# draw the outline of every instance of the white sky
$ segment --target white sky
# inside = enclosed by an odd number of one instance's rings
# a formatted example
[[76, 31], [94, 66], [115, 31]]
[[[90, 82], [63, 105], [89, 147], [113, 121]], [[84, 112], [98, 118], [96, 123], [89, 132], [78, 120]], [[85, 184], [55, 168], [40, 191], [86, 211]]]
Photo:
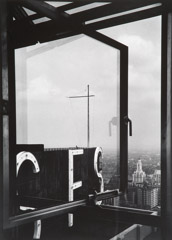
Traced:
[[[47, 147], [57, 147], [86, 146], [87, 141], [86, 137], [87, 131], [86, 123], [87, 117], [87, 111], [86, 98], [69, 100], [66, 96], [77, 95], [86, 95], [87, 84], [90, 84], [90, 93], [96, 96], [90, 99], [90, 122], [91, 146], [116, 147], [119, 140], [117, 136], [117, 126], [112, 126], [112, 137], [109, 136], [109, 122], [114, 116], [118, 116], [118, 96], [117, 92], [119, 75], [118, 74], [118, 51], [87, 37], [81, 37], [76, 40], [64, 44], [60, 41], [49, 43], [52, 49], [28, 58], [25, 65], [24, 57], [26, 52], [33, 50], [35, 46], [24, 49], [16, 50], [16, 70], [17, 92], [17, 129], [18, 135], [17, 139], [18, 143], [43, 143]], [[160, 74], [161, 30], [160, 17], [156, 17], [151, 19], [123, 25], [111, 28], [101, 31], [105, 34], [129, 46], [129, 116], [133, 122], [133, 137], [129, 137], [129, 147], [132, 149], [159, 149], [160, 143]], [[37, 45], [36, 48], [40, 48], [41, 45]]]
[[161, 73], [161, 17], [154, 17], [154, 18], [123, 25], [102, 31], [109, 36], [125, 44], [129, 47], [129, 116], [133, 122], [133, 137], [129, 137], [129, 149], [158, 150], [160, 151], [160, 107]]

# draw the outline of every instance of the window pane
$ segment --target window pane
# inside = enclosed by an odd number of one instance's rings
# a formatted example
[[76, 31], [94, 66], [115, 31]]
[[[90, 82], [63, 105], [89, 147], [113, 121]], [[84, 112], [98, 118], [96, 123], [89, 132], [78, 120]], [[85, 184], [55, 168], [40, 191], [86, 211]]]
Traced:
[[[128, 157], [128, 195], [109, 200], [109, 204], [137, 208], [153, 210], [160, 214], [161, 201], [160, 197], [161, 187], [160, 141], [160, 133], [161, 125], [160, 120], [161, 102], [161, 16], [153, 18], [103, 30], [101, 32], [126, 44], [129, 48], [129, 100], [129, 117], [132, 121], [133, 127], [133, 136], [128, 139], [129, 146]], [[110, 165], [108, 170], [111, 171]]]
[[[95, 95], [90, 97], [90, 142], [91, 146], [101, 146], [104, 148], [114, 148], [114, 145], [118, 143], [117, 137], [117, 125], [119, 121], [119, 110], [118, 77], [118, 51], [104, 44], [85, 36], [83, 36], [74, 41], [71, 40], [67, 43], [63, 45], [56, 42], [49, 43], [35, 47], [29, 47], [25, 49], [20, 49], [16, 51], [16, 58], [17, 104], [17, 143], [44, 143], [46, 147], [74, 147], [77, 146], [87, 147], [87, 85], [90, 84], [90, 95]], [[85, 98], [72, 99], [71, 96], [85, 96]]]
[[[47, 43], [16, 50], [16, 102], [17, 124], [17, 144], [44, 144], [44, 151], [40, 154], [36, 154], [40, 168], [39, 175], [35, 181], [31, 167], [29, 176], [29, 163], [22, 167], [20, 173], [20, 180], [26, 183], [31, 181], [29, 186], [20, 186], [20, 194], [26, 194], [26, 192], [32, 190], [32, 196], [47, 198], [49, 197], [42, 182], [42, 172], [41, 161], [49, 161], [49, 151], [54, 152], [60, 149], [69, 148], [88, 148], [88, 118], [89, 120], [89, 147], [102, 147], [104, 156], [103, 173], [106, 190], [108, 182], [108, 188], [114, 188], [118, 187], [119, 177], [118, 163], [119, 159], [119, 105], [119, 51], [100, 42], [86, 36], [81, 35], [76, 37]], [[52, 175], [55, 174], [55, 167], [52, 166]], [[111, 178], [115, 176], [115, 182], [110, 183]], [[58, 174], [62, 173], [61, 169], [57, 168]], [[88, 110], [88, 93], [89, 95], [89, 113]], [[111, 171], [107, 170], [110, 163]], [[49, 184], [51, 184], [50, 178], [53, 176], [49, 176]], [[51, 199], [56, 197], [51, 194]]]

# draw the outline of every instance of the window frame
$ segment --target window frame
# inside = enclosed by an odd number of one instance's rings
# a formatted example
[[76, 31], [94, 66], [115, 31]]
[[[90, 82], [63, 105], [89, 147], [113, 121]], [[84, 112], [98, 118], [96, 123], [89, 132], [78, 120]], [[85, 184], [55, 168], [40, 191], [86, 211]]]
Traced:
[[[171, 60], [170, 56], [171, 52], [168, 53], [167, 49], [169, 43], [167, 43], [168, 27], [167, 17], [168, 13], [166, 8], [164, 15], [161, 15], [164, 10], [160, 7], [159, 11], [157, 12], [154, 11], [149, 14], [146, 10], [142, 17], [139, 12], [134, 19], [130, 19], [130, 17], [122, 16], [124, 19], [118, 22], [112, 21], [111, 26], [149, 18], [155, 16], [163, 16], [162, 33], [162, 66], [161, 64], [162, 73], [161, 82], [162, 80], [161, 103], [162, 108], [161, 111], [161, 149], [162, 177], [163, 179], [161, 185], [163, 189], [162, 196], [162, 212], [164, 212], [162, 216], [154, 216], [158, 221], [164, 228], [164, 234], [166, 229], [165, 224], [171, 220], [171, 216], [168, 212], [168, 205], [166, 201], [169, 195], [166, 188], [167, 182], [170, 184], [171, 182], [170, 173], [171, 161], [171, 146], [167, 150], [167, 146], [170, 142], [170, 138], [171, 132], [169, 131], [171, 128], [171, 120], [172, 118], [169, 112], [168, 126], [167, 123], [167, 110], [171, 109], [170, 105], [167, 106], [167, 91], [171, 85], [170, 84], [170, 77], [171, 76], [167, 77], [168, 66], [167, 65], [167, 55]], [[6, 22], [4, 25], [0, 23], [1, 24], [0, 28], [4, 35], [0, 36], [0, 40], [2, 44], [0, 51], [1, 56], [1, 65], [5, 64], [6, 69], [4, 69], [5, 77], [3, 75], [1, 70], [1, 83], [0, 88], [1, 92], [0, 105], [3, 106], [4, 110], [7, 111], [7, 116], [14, 116], [14, 114], [8, 114], [9, 104], [9, 96], [4, 93], [8, 91], [8, 83], [14, 86], [14, 73], [12, 74], [14, 70], [13, 65], [9, 63], [14, 61], [12, 54], [9, 58], [9, 52], [14, 50], [12, 46], [9, 46], [9, 42], [7, 38], [7, 31]], [[3, 138], [3, 134], [1, 134], [1, 149], [3, 149], [3, 153], [1, 153], [0, 172], [1, 177], [0, 180], [0, 186], [2, 190], [3, 195], [0, 199], [0, 213], [4, 212], [3, 213], [3, 228], [10, 228], [14, 226], [20, 225], [17, 221], [17, 219], [11, 219], [9, 216], [9, 206], [7, 209], [6, 207], [9, 203], [5, 201], [9, 199], [9, 189], [6, 185], [8, 186], [11, 176], [9, 173], [9, 157], [5, 162], [4, 157], [4, 153], [6, 153], [6, 146], [8, 147], [9, 144], [7, 140], [4, 144]], [[134, 217], [134, 221], [141, 224], [146, 218], [151, 218], [151, 216], [147, 216], [142, 214], [135, 213]], [[14, 107], [15, 94], [12, 87], [10, 87], [10, 112], [15, 109]], [[1, 11], [2, 15], [1, 20], [5, 21], [6, 17], [6, 10], [3, 5], [5, 1], [3, 3]], [[81, 203], [76, 203], [68, 208], [75, 209], [81, 206], [85, 206], [85, 202]], [[3, 133], [3, 115], [2, 106], [0, 116], [1, 114], [0, 124], [1, 132]], [[108, 25], [102, 25], [104, 22], [100, 22], [99, 28], [110, 26]], [[32, 220], [24, 219], [22, 224]], [[148, 222], [149, 225], [153, 225], [154, 221], [152, 220], [150, 223]], [[125, 221], [125, 218], [122, 214], [121, 220]], [[32, 218], [37, 219], [41, 217], [32, 216]], [[169, 196], [168, 203], [170, 203], [171, 199]], [[170, 226], [168, 226], [167, 231], [170, 231]], [[170, 101], [172, 95], [170, 93]], [[11, 126], [13, 122], [10, 120]], [[167, 171], [168, 167], [168, 175], [166, 175]], [[172, 51], [171, 50], [171, 46], [168, 50]], [[117, 215], [120, 211], [117, 210]], [[20, 218], [19, 222], [23, 221]], [[14, 168], [12, 172], [16, 171]], [[108, 217], [110, 220], [111, 218], [109, 215]], [[9, 49], [7, 54], [7, 48]], [[6, 59], [8, 54], [8, 60]], [[12, 142], [12, 136], [10, 139]], [[8, 131], [6, 133], [8, 136]], [[54, 209], [49, 209], [50, 211]], [[15, 163], [13, 166], [15, 167]]]
[[[15, 62], [14, 49], [10, 41], [7, 41], [6, 46], [8, 50], [7, 52], [8, 58], [8, 73], [9, 75], [7, 81], [9, 85], [4, 87], [4, 89], [8, 89], [9, 94], [6, 96], [8, 103], [10, 106], [9, 112], [2, 115], [3, 121], [3, 128], [4, 132], [3, 139], [3, 185], [3, 225], [4, 229], [10, 228], [38, 220], [75, 211], [78, 207], [87, 205], [87, 199], [82, 200], [78, 201], [74, 201], [70, 203], [63, 204], [59, 206], [49, 207], [20, 215], [15, 215], [15, 210], [16, 192], [15, 188], [16, 180], [16, 148], [15, 150], [16, 142], [16, 115], [15, 92]], [[128, 179], [128, 127], [125, 122], [125, 117], [128, 116], [128, 47], [98, 32], [86, 30], [83, 33], [88, 36], [114, 48], [120, 51], [120, 120], [120, 176], [122, 176], [120, 180], [120, 192], [126, 193], [127, 189]]]

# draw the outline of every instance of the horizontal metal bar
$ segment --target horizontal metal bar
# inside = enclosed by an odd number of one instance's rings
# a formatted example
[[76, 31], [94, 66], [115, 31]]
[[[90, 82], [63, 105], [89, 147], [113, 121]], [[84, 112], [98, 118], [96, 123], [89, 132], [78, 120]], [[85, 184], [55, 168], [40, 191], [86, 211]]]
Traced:
[[51, 19], [52, 19], [56, 20], [60, 18], [60, 16], [56, 10], [56, 8], [47, 3], [43, 1], [41, 2], [30, 0], [21, 0], [21, 4], [25, 7], [30, 9], [42, 15]]
[[[84, 3], [91, 4], [89, 3], [100, 2], [112, 2], [116, 0], [96, 0], [98, 1], [94, 0], [72, 0], [73, 3], [80, 3], [82, 1]], [[48, 2], [57, 2], [57, 0], [46, 0]], [[60, 2], [69, 2], [69, 0], [60, 0]], [[36, 1], [41, 2], [45, 1], [45, 0], [38, 0]], [[7, 0], [10, 1], [16, 1], [14, 0]], [[19, 0], [15, 0], [17, 1]]]
[[89, 4], [89, 3], [81, 1], [77, 2], [74, 2], [67, 4], [64, 5], [62, 6], [56, 8], [61, 11], [65, 11], [77, 8], [85, 5]]
[[[96, 2], [107, 2], [112, 3], [110, 2], [114, 3], [117, 1], [115, 0], [72, 0], [73, 3], [81, 3], [79, 2], [90, 4]], [[47, 2], [57, 2], [57, 0], [47, 0], [45, 1]], [[60, 2], [69, 2], [69, 0], [60, 0]], [[38, 0], [36, 1], [42, 2], [46, 0]], [[160, 1], [156, 0], [159, 2], [163, 2], [165, 0], [158, 0]], [[12, 1], [16, 1], [14, 0], [8, 0], [9, 2]], [[120, 1], [122, 2], [123, 0]], [[139, 0], [135, 0], [137, 1]]]
[[[79, 2], [77, 3], [71, 3], [58, 7], [54, 7], [53, 11], [53, 13], [56, 8], [56, 13], [61, 14], [65, 11], [75, 8], [82, 6], [87, 5], [87, 3]], [[41, 13], [34, 13], [36, 14], [28, 15], [24, 18], [20, 19], [22, 20], [16, 19], [18, 20], [17, 23], [18, 25], [24, 23], [22, 22], [26, 22], [34, 20], [45, 17], [45, 14]]]
[[95, 197], [94, 201], [99, 201], [107, 199], [112, 198], [123, 195], [124, 194], [118, 191], [120, 190], [116, 189], [117, 190], [108, 190], [104, 192], [100, 193], [102, 192], [95, 194], [94, 199]]
[[84, 26], [89, 28], [88, 29], [96, 30], [110, 27], [115, 26], [132, 22], [136, 21], [153, 17], [160, 15], [163, 13], [163, 8], [162, 6], [158, 6], [153, 8], [140, 11], [128, 14], [123, 13], [125, 14], [123, 15], [118, 17], [114, 17], [103, 20], [97, 21], [94, 23], [87, 24]]
[[76, 13], [71, 15], [72, 18], [76, 18], [78, 20], [76, 21], [84, 22], [95, 19], [115, 14], [121, 13], [127, 11], [136, 10], [139, 8], [149, 7], [151, 5], [156, 4], [161, 2], [157, 0], [146, 0], [148, 1], [142, 0], [137, 1], [135, 0], [116, 0], [111, 3], [112, 4], [107, 4], [102, 6], [94, 7], [91, 9]]
[[[57, 28], [53, 20], [44, 23], [36, 24], [34, 27], [31, 32], [23, 32], [23, 37], [19, 28], [14, 28], [14, 32], [13, 34], [14, 38], [14, 42], [15, 48], [18, 48], [26, 46], [31, 45], [38, 41], [42, 43], [55, 40], [60, 39], [67, 37], [76, 35], [81, 33], [84, 31], [94, 31], [96, 30], [128, 23], [147, 18], [149, 18], [160, 15], [162, 14], [164, 10], [163, 6], [162, 6], [151, 9], [149, 9], [141, 11], [134, 13], [124, 15], [117, 17], [111, 18], [106, 20], [102, 20], [94, 23], [91, 23], [81, 27], [78, 27], [77, 30], [70, 27], [65, 25], [65, 27], [61, 28]], [[34, 32], [34, 34], [35, 38], [33, 40], [33, 36], [32, 31]], [[25, 39], [25, 42], [21, 42], [23, 41], [20, 39]]]
[[111, 210], [111, 209], [113, 210], [120, 211], [124, 211], [128, 213], [130, 212], [138, 214], [137, 213], [141, 214], [139, 213], [141, 213], [145, 215], [148, 214], [146, 215], [150, 215], [154, 213], [154, 211], [142, 209], [133, 208], [118, 206], [102, 206], [102, 208], [103, 208]]
[[67, 98], [79, 98], [88, 97], [86, 98], [91, 97], [96, 96], [94, 95], [90, 95], [88, 96], [72, 96]]
[[30, 196], [19, 196], [19, 194], [17, 197], [17, 201], [19, 206], [25, 206], [32, 207], [36, 209], [41, 208], [47, 208], [49, 206], [56, 206], [61, 205], [66, 203], [68, 202], [54, 200], [54, 199], [43, 198]]
[[140, 224], [148, 226], [160, 227], [161, 225], [161, 216], [152, 215], [150, 211], [141, 211], [133, 209], [123, 209], [116, 207], [97, 207], [88, 206], [80, 209], [79, 210], [79, 214], [80, 218], [95, 219], [102, 219], [105, 221], [111, 221], [116, 223], [119, 222], [134, 224]]
[[71, 212], [75, 211], [78, 208], [82, 206], [86, 206], [87, 200], [78, 200], [80, 201], [76, 201], [64, 204], [57, 206], [47, 208], [39, 210], [35, 210], [35, 211], [12, 217], [10, 217], [9, 222], [9, 224], [4, 228], [10, 228], [32, 222], [39, 219], [39, 220], [55, 216], [60, 215]]

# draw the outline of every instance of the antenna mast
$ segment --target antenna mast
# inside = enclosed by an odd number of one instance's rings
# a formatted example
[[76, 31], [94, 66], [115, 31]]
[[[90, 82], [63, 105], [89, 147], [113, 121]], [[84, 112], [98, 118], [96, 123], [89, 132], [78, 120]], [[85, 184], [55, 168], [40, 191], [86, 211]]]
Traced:
[[89, 101], [90, 97], [94, 97], [96, 95], [90, 95], [89, 90], [89, 85], [87, 85], [87, 95], [79, 96], [71, 96], [68, 98], [81, 98], [86, 97], [87, 99], [87, 147], [91, 146], [90, 145], [90, 115], [89, 111], [90, 105]]

